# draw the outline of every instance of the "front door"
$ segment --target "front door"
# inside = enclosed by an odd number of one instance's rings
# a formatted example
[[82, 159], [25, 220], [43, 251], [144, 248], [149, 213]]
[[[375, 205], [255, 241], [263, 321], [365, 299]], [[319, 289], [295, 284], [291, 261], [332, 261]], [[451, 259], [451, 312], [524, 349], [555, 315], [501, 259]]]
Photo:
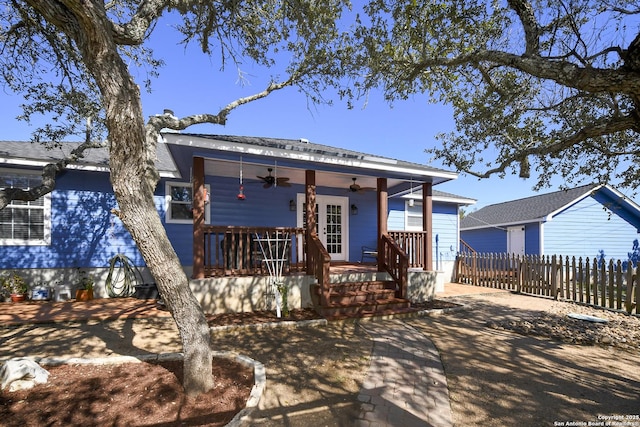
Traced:
[[[332, 261], [342, 261], [347, 260], [348, 236], [348, 197], [316, 195], [316, 214], [317, 234], [323, 244], [331, 257]], [[306, 227], [304, 194], [298, 194], [297, 199], [297, 218], [298, 227]]]
[[525, 226], [519, 226], [515, 227], [507, 227], [507, 252], [510, 254], [525, 255]]

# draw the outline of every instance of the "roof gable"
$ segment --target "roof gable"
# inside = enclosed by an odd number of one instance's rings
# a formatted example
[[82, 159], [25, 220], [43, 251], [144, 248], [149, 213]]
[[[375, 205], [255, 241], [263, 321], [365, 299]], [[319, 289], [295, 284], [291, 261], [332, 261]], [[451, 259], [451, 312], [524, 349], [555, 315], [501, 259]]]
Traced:
[[603, 186], [594, 183], [572, 189], [559, 191], [490, 205], [471, 213], [463, 218], [461, 222], [461, 229], [471, 229], [489, 227], [502, 226], [544, 221], [584, 198], [590, 196]]

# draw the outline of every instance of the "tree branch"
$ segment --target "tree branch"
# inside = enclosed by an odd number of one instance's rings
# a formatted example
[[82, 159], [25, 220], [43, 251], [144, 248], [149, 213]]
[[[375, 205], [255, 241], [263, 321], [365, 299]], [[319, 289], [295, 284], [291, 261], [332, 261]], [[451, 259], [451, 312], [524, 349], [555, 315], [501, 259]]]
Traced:
[[[473, 176], [480, 178], [488, 178], [493, 175], [505, 172], [508, 167], [513, 163], [520, 163], [520, 177], [526, 177], [528, 162], [527, 158], [532, 155], [537, 156], [543, 156], [556, 155], [569, 148], [580, 144], [589, 139], [629, 130], [635, 130], [637, 123], [635, 117], [631, 115], [627, 116], [613, 119], [608, 121], [595, 124], [592, 126], [584, 128], [566, 138], [558, 140], [548, 145], [540, 144], [519, 150], [508, 156], [502, 159], [499, 165], [484, 172], [475, 172], [452, 161], [452, 163], [457, 165], [461, 171]], [[616, 152], [615, 155], [640, 155], [640, 151], [636, 150], [622, 152]], [[611, 154], [612, 152], [605, 150], [601, 147], [591, 146], [604, 154]]]
[[153, 141], [156, 141], [161, 129], [166, 128], [176, 130], [182, 130], [194, 125], [201, 124], [212, 124], [225, 125], [228, 115], [234, 110], [240, 106], [259, 99], [267, 97], [270, 93], [284, 88], [293, 84], [297, 78], [297, 74], [295, 74], [285, 81], [270, 83], [266, 89], [258, 93], [242, 98], [240, 98], [228, 104], [224, 107], [216, 114], [197, 114], [179, 118], [175, 116], [170, 112], [150, 117], [147, 126], [147, 138]]
[[42, 182], [39, 186], [26, 190], [18, 188], [7, 188], [0, 190], [0, 211], [14, 200], [25, 201], [34, 201], [54, 190], [57, 176], [66, 170], [68, 164], [84, 157], [84, 152], [89, 149], [106, 147], [106, 143], [92, 142], [84, 142], [77, 147], [66, 157], [54, 163], [50, 163], [43, 167], [42, 178]]

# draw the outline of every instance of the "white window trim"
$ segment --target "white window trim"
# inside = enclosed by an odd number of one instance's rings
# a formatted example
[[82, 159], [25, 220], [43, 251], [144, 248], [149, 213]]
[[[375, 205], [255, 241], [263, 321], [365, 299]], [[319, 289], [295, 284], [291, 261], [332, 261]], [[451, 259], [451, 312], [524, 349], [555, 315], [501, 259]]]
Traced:
[[[193, 220], [175, 219], [171, 218], [171, 187], [187, 187], [191, 188], [192, 184], [188, 182], [181, 182], [167, 181], [165, 184], [165, 223], [182, 224], [193, 224]], [[210, 223], [210, 213], [209, 204], [205, 204], [205, 223], [208, 224]], [[210, 185], [205, 183], [205, 187], [208, 194], [210, 194]]]
[[[42, 196], [43, 200], [43, 216], [44, 226], [42, 239], [0, 239], [0, 246], [49, 246], [51, 243], [51, 193], [47, 193], [46, 195]], [[19, 175], [24, 175], [41, 176], [42, 173], [28, 170], [10, 169], [0, 169], [0, 173]]]
[[[422, 211], [419, 213], [410, 213], [410, 202], [405, 200], [405, 211], [404, 209], [405, 216], [404, 221], [405, 219], [405, 225], [404, 229], [407, 231], [422, 231], [422, 224], [419, 226], [409, 226], [409, 217], [416, 218], [420, 218], [422, 223]], [[418, 206], [418, 203], [421, 207], [421, 202], [419, 203], [414, 202], [414, 206]]]

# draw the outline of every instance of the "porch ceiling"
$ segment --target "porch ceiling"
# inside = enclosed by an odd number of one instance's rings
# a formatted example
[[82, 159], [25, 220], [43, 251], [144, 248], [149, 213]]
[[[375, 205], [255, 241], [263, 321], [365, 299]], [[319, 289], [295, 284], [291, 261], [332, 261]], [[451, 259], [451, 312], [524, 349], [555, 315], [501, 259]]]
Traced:
[[[268, 175], [268, 168], [272, 168], [271, 176], [280, 177], [289, 177], [289, 183], [296, 184], [305, 184], [305, 169], [284, 166], [259, 164], [244, 161], [242, 164], [243, 181], [258, 181], [258, 176], [264, 176]], [[316, 185], [319, 186], [348, 189], [353, 182], [353, 178], [357, 178], [357, 184], [363, 187], [369, 187], [376, 188], [378, 176], [367, 175], [361, 173], [351, 173], [316, 170]], [[240, 162], [212, 159], [205, 159], [205, 174], [213, 176], [232, 177], [239, 178], [240, 174]], [[407, 179], [392, 178], [388, 178], [387, 185], [389, 189], [407, 182]], [[419, 183], [415, 180], [413, 185], [417, 186]]]

